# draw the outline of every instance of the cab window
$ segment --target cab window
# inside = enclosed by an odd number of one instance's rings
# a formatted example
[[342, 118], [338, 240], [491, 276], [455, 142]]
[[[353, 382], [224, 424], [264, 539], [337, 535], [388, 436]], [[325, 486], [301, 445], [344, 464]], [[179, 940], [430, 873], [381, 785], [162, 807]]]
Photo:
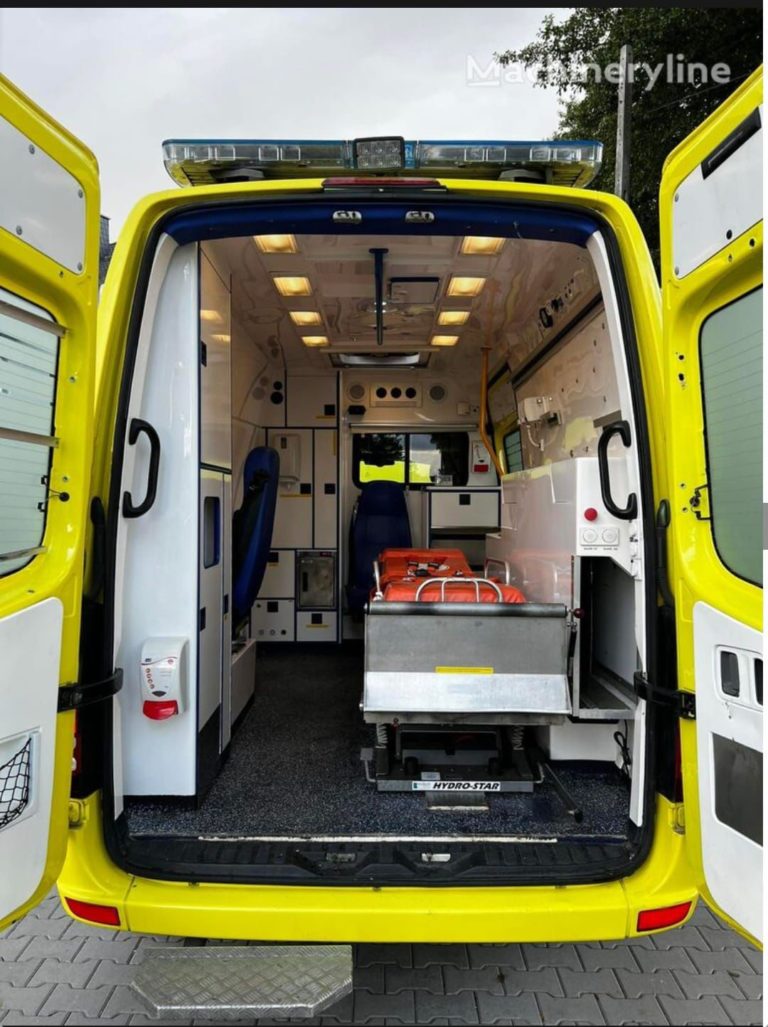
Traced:
[[761, 287], [711, 314], [703, 324], [700, 337], [701, 367], [711, 522], [714, 542], [721, 560], [736, 575], [756, 584], [762, 584], [762, 291]]
[[46, 321], [56, 328], [47, 312], [0, 288], [0, 496], [0, 577], [9, 574], [28, 564], [40, 550], [45, 528], [48, 490], [47, 486], [51, 457], [59, 340], [56, 330], [46, 330]]
[[416, 487], [431, 485], [466, 485], [469, 473], [469, 438], [467, 432], [437, 432], [433, 433], [376, 433], [356, 434], [353, 439], [353, 480], [356, 487], [374, 480], [388, 480]]

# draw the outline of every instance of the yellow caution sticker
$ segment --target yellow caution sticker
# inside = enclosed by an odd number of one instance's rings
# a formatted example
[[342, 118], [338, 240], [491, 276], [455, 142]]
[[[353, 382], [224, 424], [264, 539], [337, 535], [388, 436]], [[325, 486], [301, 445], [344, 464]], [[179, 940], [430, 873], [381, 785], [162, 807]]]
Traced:
[[437, 666], [434, 668], [436, 673], [445, 674], [479, 674], [490, 675], [494, 673], [494, 667], [454, 666]]

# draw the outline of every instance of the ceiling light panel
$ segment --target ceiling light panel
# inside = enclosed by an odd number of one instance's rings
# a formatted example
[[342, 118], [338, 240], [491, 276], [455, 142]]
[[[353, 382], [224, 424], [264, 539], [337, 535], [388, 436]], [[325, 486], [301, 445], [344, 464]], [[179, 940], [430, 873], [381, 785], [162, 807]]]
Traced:
[[474, 237], [470, 236], [463, 239], [460, 252], [465, 255], [479, 255], [488, 256], [497, 255], [501, 250], [505, 242], [505, 238], [495, 237]]
[[298, 248], [295, 236], [292, 234], [273, 234], [271, 235], [262, 235], [254, 236], [254, 239], [261, 252], [267, 254], [294, 254], [298, 252]]
[[312, 294], [311, 284], [308, 278], [304, 276], [275, 276], [273, 279], [275, 286], [280, 294], [287, 297], [293, 297], [308, 296]]
[[448, 284], [447, 295], [451, 297], [473, 298], [478, 296], [481, 292], [486, 282], [486, 278], [477, 276], [453, 276]]
[[437, 322], [439, 326], [448, 327], [456, 327], [463, 326], [468, 320], [470, 315], [470, 311], [441, 311], [438, 315]]

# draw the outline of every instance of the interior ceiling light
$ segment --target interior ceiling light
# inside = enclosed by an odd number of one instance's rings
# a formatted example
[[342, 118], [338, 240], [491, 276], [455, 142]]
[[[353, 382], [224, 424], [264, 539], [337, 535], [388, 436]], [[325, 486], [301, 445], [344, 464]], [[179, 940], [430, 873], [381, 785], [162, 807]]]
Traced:
[[202, 321], [211, 322], [220, 322], [224, 319], [219, 311], [212, 309], [200, 309], [200, 317]]
[[289, 315], [294, 324], [301, 327], [321, 325], [322, 321], [321, 316], [317, 311], [290, 311]]
[[453, 276], [448, 284], [447, 295], [453, 297], [473, 298], [478, 296], [482, 290], [486, 281], [486, 277], [470, 276]]
[[328, 345], [328, 337], [324, 335], [314, 335], [310, 336], [302, 336], [302, 342], [309, 347], [322, 347]]
[[273, 279], [275, 286], [280, 294], [287, 297], [309, 296], [312, 292], [310, 281], [306, 276], [275, 276]]
[[495, 255], [500, 252], [506, 240], [500, 237], [474, 237], [470, 236], [463, 239], [460, 252], [466, 255]]
[[253, 237], [262, 253], [271, 254], [275, 253], [284, 254], [294, 254], [298, 252], [298, 247], [294, 234], [274, 234], [270, 235], [258, 235]]
[[465, 325], [470, 315], [470, 311], [441, 311], [438, 315], [437, 321], [438, 325], [446, 327], [456, 327]]
[[431, 345], [435, 346], [448, 347], [456, 345], [459, 339], [458, 335], [439, 334], [432, 336]]

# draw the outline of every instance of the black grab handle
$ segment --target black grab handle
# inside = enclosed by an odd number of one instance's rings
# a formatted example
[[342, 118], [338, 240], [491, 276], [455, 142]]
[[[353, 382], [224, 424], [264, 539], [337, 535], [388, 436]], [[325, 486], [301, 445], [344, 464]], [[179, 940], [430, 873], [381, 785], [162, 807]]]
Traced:
[[631, 436], [630, 427], [627, 421], [621, 420], [607, 425], [603, 430], [598, 442], [598, 459], [599, 473], [602, 502], [610, 514], [617, 518], [625, 520], [631, 520], [637, 517], [637, 498], [635, 493], [629, 493], [626, 508], [619, 507], [614, 501], [611, 493], [609, 465], [607, 452], [609, 444], [614, 435], [618, 435], [627, 449], [631, 443]]
[[130, 424], [128, 439], [129, 445], [135, 445], [140, 434], [144, 433], [148, 438], [150, 445], [150, 461], [146, 495], [143, 501], [135, 506], [131, 495], [127, 490], [123, 496], [122, 514], [127, 518], [137, 518], [148, 512], [154, 503], [156, 497], [161, 447], [159, 437], [154, 427], [144, 420], [133, 418]]

